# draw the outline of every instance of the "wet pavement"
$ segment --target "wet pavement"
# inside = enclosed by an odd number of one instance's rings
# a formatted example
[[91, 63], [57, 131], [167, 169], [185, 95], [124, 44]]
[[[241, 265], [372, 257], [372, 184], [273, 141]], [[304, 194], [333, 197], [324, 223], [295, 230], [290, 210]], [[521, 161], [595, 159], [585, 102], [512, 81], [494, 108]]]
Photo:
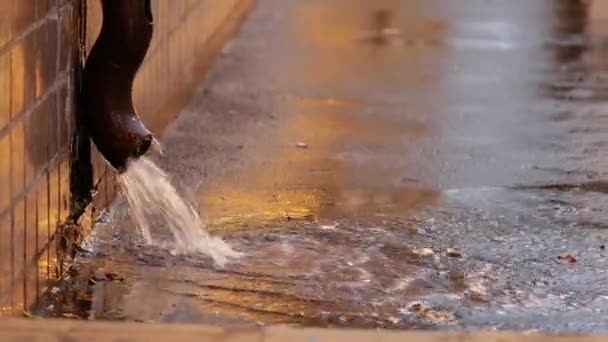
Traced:
[[244, 258], [219, 269], [203, 256], [173, 256], [161, 249], [143, 246], [124, 216], [124, 206], [119, 202], [92, 236], [72, 275], [40, 310], [43, 315], [132, 321], [197, 322], [228, 324], [233, 322], [290, 323], [319, 326], [451, 329], [489, 328], [508, 329], [536, 329], [554, 332], [608, 332], [607, 208], [606, 116], [604, 110], [608, 96], [608, 6], [601, 1], [517, 0], [506, 1], [462, 0], [319, 0], [301, 1], [261, 0], [237, 38], [229, 45], [192, 102], [164, 137], [165, 156], [158, 161], [187, 189], [193, 189], [211, 229], [244, 254]]

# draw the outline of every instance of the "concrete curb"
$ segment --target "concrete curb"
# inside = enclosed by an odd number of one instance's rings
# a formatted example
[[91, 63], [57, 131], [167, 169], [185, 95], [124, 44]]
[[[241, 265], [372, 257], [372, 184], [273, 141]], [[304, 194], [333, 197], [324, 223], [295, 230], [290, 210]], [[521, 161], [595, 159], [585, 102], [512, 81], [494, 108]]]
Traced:
[[105, 322], [88, 322], [73, 320], [23, 320], [11, 319], [0, 321], [0, 341], [7, 342], [19, 341], [70, 342], [86, 341], [111, 342], [139, 341], [146, 342], [164, 341], [179, 342], [193, 341], [200, 342], [212, 341], [233, 342], [254, 342], [305, 342], [344, 341], [354, 342], [365, 341], [390, 342], [394, 341], [427, 342], [447, 342], [451, 341], [472, 342], [529, 342], [533, 341], [554, 342], [585, 342], [606, 341], [608, 338], [599, 336], [553, 336], [512, 332], [434, 332], [412, 331], [307, 329], [284, 326], [252, 327], [220, 327], [200, 325], [182, 325]]

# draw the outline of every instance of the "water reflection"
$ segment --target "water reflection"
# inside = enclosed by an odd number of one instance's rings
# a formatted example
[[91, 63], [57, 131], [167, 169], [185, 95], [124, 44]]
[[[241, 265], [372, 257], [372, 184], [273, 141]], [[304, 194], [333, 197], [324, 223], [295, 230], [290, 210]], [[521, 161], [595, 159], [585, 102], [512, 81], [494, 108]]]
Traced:
[[[212, 220], [216, 219], [224, 225], [230, 216], [238, 223], [272, 220], [307, 219], [313, 221], [336, 220], [345, 217], [356, 219], [372, 219], [385, 216], [401, 216], [436, 199], [437, 193], [429, 189], [417, 188], [401, 181], [408, 176], [403, 164], [398, 161], [387, 162], [387, 155], [398, 155], [407, 142], [413, 142], [427, 131], [423, 124], [367, 118], [357, 113], [365, 104], [336, 98], [299, 98], [280, 105], [281, 109], [289, 112], [292, 119], [280, 128], [280, 137], [270, 146], [249, 156], [252, 161], [244, 165], [242, 174], [224, 181], [216, 188], [207, 189], [202, 200], [203, 209]], [[298, 148], [297, 142], [307, 142], [306, 148]], [[385, 146], [395, 146], [391, 150]]]
[[[275, 102], [276, 109], [292, 119], [281, 124], [276, 141], [249, 156], [252, 161], [243, 166], [243, 172], [235, 178], [224, 180], [218, 190], [208, 189], [203, 195], [203, 209], [213, 218], [218, 218], [218, 212], [238, 211], [242, 215], [265, 216], [274, 211], [275, 218], [300, 217], [315, 220], [333, 220], [345, 217], [375, 219], [386, 216], [401, 216], [438, 199], [437, 191], [420, 184], [408, 184], [403, 179], [416, 179], [400, 156], [407, 153], [408, 145], [428, 134], [432, 128], [414, 115], [403, 113], [404, 109], [387, 106], [384, 101], [403, 103], [408, 100], [391, 95], [396, 92], [406, 96], [408, 91], [423, 92], [432, 86], [434, 74], [422, 67], [427, 63], [436, 64], [439, 48], [427, 42], [441, 40], [444, 32], [442, 21], [419, 14], [418, 7], [428, 9], [416, 2], [388, 1], [373, 4], [363, 1], [326, 3], [322, 1], [313, 1], [304, 6], [289, 6], [292, 24], [276, 44], [289, 43], [293, 53], [275, 55], [280, 88], [297, 89], [305, 95]], [[364, 38], [371, 33], [372, 43], [379, 31], [387, 29], [407, 33], [406, 40], [419, 36], [422, 43], [410, 42], [407, 48], [396, 46], [379, 51], [376, 44], [367, 44]], [[299, 141], [307, 143], [307, 148], [299, 149], [295, 146]], [[386, 40], [391, 35], [381, 34]]]
[[[502, 286], [502, 264], [484, 263], [485, 258], [503, 259], [502, 247], [486, 254], [485, 237], [472, 246], [468, 239], [497, 233], [493, 228], [520, 231], [539, 224], [533, 210], [528, 211], [526, 205], [543, 207], [542, 198], [520, 203], [508, 195], [496, 193], [500, 215], [514, 210], [514, 221], [496, 221], [461, 206], [450, 220], [430, 208], [433, 218], [423, 224], [412, 218], [421, 208], [438, 203], [440, 191], [450, 189], [447, 201], [439, 202], [440, 209], [454, 199], [477, 208], [495, 207], [480, 204], [485, 188], [547, 181], [547, 173], [530, 171], [564, 164], [566, 156], [544, 148], [558, 133], [542, 119], [554, 114], [555, 107], [546, 104], [551, 98], [537, 92], [539, 83], [556, 84], [550, 72], [554, 62], [572, 65], [593, 49], [576, 42], [587, 34], [587, 5], [581, 2], [538, 1], [533, 3], [520, 1], [485, 6], [477, 2], [461, 7], [456, 1], [436, 2], [351, 2], [349, 8], [314, 1], [304, 8], [299, 6], [291, 39], [297, 43], [294, 69], [288, 61], [279, 62], [284, 87], [302, 89], [313, 86], [315, 94], [332, 94], [323, 101], [308, 96], [278, 103], [280, 110], [289, 113], [290, 120], [282, 127], [279, 141], [285, 146], [300, 140], [308, 142], [305, 151], [289, 147], [261, 151], [267, 163], [246, 163], [244, 169], [254, 171], [242, 177], [239, 190], [260, 181], [261, 189], [273, 188], [281, 208], [299, 208], [312, 221], [341, 218], [341, 225], [322, 225], [319, 232], [312, 224], [290, 229], [277, 222], [277, 229], [241, 236], [250, 259], [238, 269], [254, 276], [251, 282], [240, 277], [219, 280], [220, 285], [240, 289], [261, 283], [271, 289], [272, 304], [264, 301], [259, 293], [207, 290], [208, 299], [226, 304], [247, 303], [229, 313], [255, 319], [269, 319], [253, 309], [302, 313], [295, 321], [305, 317], [340, 317], [354, 325], [361, 324], [344, 312], [357, 312], [381, 326], [394, 319], [394, 326], [406, 326], [411, 313], [406, 303], [414, 298], [424, 298], [444, 309], [457, 311], [453, 300], [468, 307], [514, 300]], [[365, 213], [391, 218], [399, 217], [431, 234], [446, 234], [484, 256], [464, 264], [444, 263], [434, 250], [417, 249], [396, 240], [409, 241], [403, 229], [383, 222], [377, 231], [365, 225]], [[314, 303], [304, 307], [280, 295], [285, 292], [296, 295], [317, 294], [316, 300], [332, 298], [347, 306]], [[376, 32], [394, 24], [397, 28], [399, 44], [391, 44]], [[358, 38], [371, 14], [373, 36], [370, 45]], [[395, 174], [426, 187], [414, 188], [397, 184]], [[307, 194], [300, 200], [289, 201], [292, 187]], [[414, 244], [425, 246], [424, 234], [412, 234]], [[402, 109], [396, 112], [378, 103], [394, 103]], [[353, 304], [360, 300], [372, 304], [373, 309]], [[325, 171], [311, 176], [305, 170], [313, 168]], [[250, 196], [249, 201], [264, 204], [264, 198]], [[308, 276], [321, 283], [311, 290]], [[530, 290], [518, 283], [523, 299]], [[221, 191], [213, 190], [203, 195], [216, 198]], [[226, 197], [223, 211], [231, 207], [231, 197]], [[219, 206], [205, 206], [215, 216]], [[536, 231], [525, 231], [524, 235], [536, 239]], [[288, 286], [277, 281], [286, 277], [292, 280]], [[356, 104], [348, 103], [344, 98], [356, 98]], [[332, 209], [317, 210], [330, 202]], [[454, 295], [442, 297], [441, 290]], [[210, 307], [222, 312], [222, 305]]]

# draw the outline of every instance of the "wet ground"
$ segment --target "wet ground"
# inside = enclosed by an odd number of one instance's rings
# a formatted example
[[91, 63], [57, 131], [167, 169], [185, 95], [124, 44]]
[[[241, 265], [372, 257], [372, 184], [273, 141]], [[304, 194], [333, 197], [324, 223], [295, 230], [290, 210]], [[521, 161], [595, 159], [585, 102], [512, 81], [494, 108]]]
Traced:
[[109, 320], [229, 323], [233, 322], [290, 323], [320, 326], [453, 329], [485, 328], [536, 329], [554, 332], [608, 332], [608, 212], [608, 157], [606, 153], [608, 126], [608, 5], [598, 1], [520, 0], [502, 1], [462, 0], [318, 0], [302, 1], [262, 0], [235, 40], [229, 45], [192, 102], [162, 140], [167, 153], [159, 162], [198, 200], [212, 230], [246, 255], [240, 260], [218, 269], [204, 256], [172, 256], [166, 251], [142, 245], [124, 217], [124, 209], [119, 202], [93, 235], [73, 273], [42, 309], [41, 314]]

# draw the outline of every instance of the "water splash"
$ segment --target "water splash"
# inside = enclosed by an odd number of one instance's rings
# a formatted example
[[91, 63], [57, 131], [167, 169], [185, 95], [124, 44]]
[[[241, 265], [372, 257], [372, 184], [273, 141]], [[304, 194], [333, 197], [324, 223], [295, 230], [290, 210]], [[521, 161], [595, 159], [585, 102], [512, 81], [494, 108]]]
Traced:
[[153, 151], [159, 155], [160, 157], [164, 156], [164, 150], [162, 146], [159, 141], [155, 138], [152, 139], [151, 150]]
[[210, 236], [206, 229], [205, 225], [198, 212], [192, 204], [185, 200], [171, 183], [167, 174], [148, 158], [143, 157], [131, 162], [127, 170], [119, 178], [121, 187], [129, 205], [129, 213], [147, 244], [157, 244], [152, 235], [152, 228], [166, 228], [171, 232], [174, 242], [174, 252], [179, 254], [194, 253], [203, 253], [210, 256], [218, 266], [223, 266], [231, 258], [235, 258], [241, 255], [232, 249], [229, 245], [219, 238]]

